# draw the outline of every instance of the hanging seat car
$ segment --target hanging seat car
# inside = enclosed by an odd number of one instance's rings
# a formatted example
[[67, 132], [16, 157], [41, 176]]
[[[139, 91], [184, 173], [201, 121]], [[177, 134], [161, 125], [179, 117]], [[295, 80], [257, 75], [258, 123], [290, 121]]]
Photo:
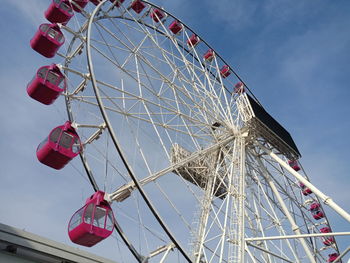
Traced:
[[241, 94], [245, 92], [244, 85], [242, 82], [239, 82], [235, 84], [234, 93]]
[[146, 6], [142, 1], [138, 0], [133, 0], [130, 6], [131, 10], [132, 9], [138, 14], [142, 12], [142, 11]]
[[335, 261], [339, 255], [338, 253], [333, 253], [328, 255], [329, 257], [327, 262], [330, 263]]
[[151, 13], [150, 16], [156, 23], [160, 22], [165, 16], [165, 13], [159, 9], [155, 8]]
[[298, 161], [296, 160], [289, 160], [288, 162], [289, 166], [295, 170], [295, 171], [299, 171], [301, 169], [299, 165], [298, 166]]
[[126, 0], [110, 0], [110, 2], [114, 3], [116, 7], [120, 7], [120, 5]]
[[108, 237], [112, 234], [114, 227], [114, 218], [112, 210], [108, 202], [104, 200], [104, 195], [105, 193], [101, 191], [97, 191], [97, 192], [87, 199], [85, 204], [82, 208], [75, 212], [71, 219], [69, 223], [68, 230], [69, 237], [71, 241], [77, 244], [88, 247], [94, 246], [94, 245]]
[[[325, 236], [323, 240], [323, 244], [327, 246], [329, 246], [335, 243], [335, 240], [333, 236]], [[330, 233], [332, 232], [330, 228], [328, 227], [324, 227], [320, 229], [320, 232], [323, 233]]]
[[36, 74], [32, 80], [27, 86], [27, 92], [30, 97], [46, 105], [52, 104], [57, 98], [67, 87], [67, 83], [65, 78], [58, 67], [54, 63], [50, 66], [43, 66], [38, 69]]
[[42, 55], [48, 58], [50, 58], [54, 57], [59, 48], [62, 46], [65, 40], [64, 36], [59, 27], [57, 24], [46, 24], [46, 23], [40, 25], [38, 30], [32, 39], [31, 38], [30, 44], [33, 49]]
[[299, 182], [299, 185], [302, 191], [302, 193], [305, 197], [306, 196], [312, 193], [311, 189], [310, 189], [307, 187], [301, 182]]
[[169, 30], [174, 34], [175, 34], [175, 35], [180, 33], [182, 31], [183, 27], [183, 26], [178, 20], [174, 20], [169, 26]]
[[75, 12], [80, 12], [78, 13], [82, 12], [82, 8], [83, 10], [87, 4], [88, 4], [89, 0], [72, 0], [72, 7]]
[[324, 218], [324, 214], [319, 203], [317, 202], [315, 202], [311, 204], [310, 209], [310, 210], [312, 214], [314, 219], [318, 220], [322, 218]]
[[225, 78], [227, 77], [231, 74], [230, 69], [228, 65], [225, 65], [221, 68], [220, 73], [223, 78]]
[[204, 55], [203, 57], [204, 61], [211, 62], [214, 57], [214, 51], [211, 49], [209, 49]]
[[193, 34], [192, 34], [190, 38], [187, 40], [187, 44], [191, 49], [191, 47], [195, 47], [200, 41], [199, 37], [197, 35]]
[[97, 6], [102, 0], [90, 0], [90, 2], [91, 2], [95, 5]]
[[36, 154], [39, 161], [44, 164], [55, 169], [62, 169], [64, 166], [81, 152], [82, 148], [81, 142], [79, 137], [75, 130], [72, 126], [70, 121], [67, 121], [64, 125], [56, 127], [52, 130], [47, 138], [42, 142], [38, 146]]
[[47, 20], [51, 22], [52, 23], [61, 23], [66, 24], [71, 19], [74, 14], [73, 9], [69, 1], [70, 0], [53, 0], [52, 2], [44, 14]]

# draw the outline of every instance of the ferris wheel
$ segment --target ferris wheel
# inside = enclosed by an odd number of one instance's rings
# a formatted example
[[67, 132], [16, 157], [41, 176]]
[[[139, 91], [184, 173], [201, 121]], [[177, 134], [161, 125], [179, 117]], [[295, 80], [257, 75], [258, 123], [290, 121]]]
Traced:
[[137, 262], [340, 262], [340, 254], [335, 237], [322, 206], [327, 204], [350, 222], [350, 216], [312, 184], [298, 161], [301, 155], [290, 134], [264, 108], [231, 66], [221, 58], [219, 54], [185, 24], [168, 12], [146, 1], [136, 0], [93, 0], [53, 0], [44, 15], [51, 23], [42, 24], [31, 41], [32, 48], [45, 57], [61, 59], [61, 63], [40, 67], [27, 88], [28, 95], [46, 105], [52, 104], [59, 96], [64, 97], [68, 114], [67, 122], [53, 129], [36, 150], [39, 161], [55, 169], [61, 169], [79, 154], [95, 194], [87, 198], [86, 204], [73, 215], [69, 225], [69, 236], [73, 242], [85, 246], [92, 246], [111, 235], [116, 230], [115, 238], [123, 242]]

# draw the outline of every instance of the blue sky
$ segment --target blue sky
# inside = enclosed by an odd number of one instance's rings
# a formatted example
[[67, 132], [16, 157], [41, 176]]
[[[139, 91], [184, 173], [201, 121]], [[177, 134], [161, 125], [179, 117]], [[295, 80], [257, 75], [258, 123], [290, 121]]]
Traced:
[[[333, 1], [327, 0], [302, 1], [276, 0], [253, 0], [187, 1], [183, 0], [171, 1], [155, 1], [179, 18], [210, 44], [239, 74], [264, 106], [292, 135], [303, 157], [301, 161], [312, 182], [346, 210], [350, 212], [350, 196], [348, 191], [350, 184], [349, 152], [350, 106], [348, 101], [350, 97], [349, 79], [350, 75], [350, 2], [346, 0]], [[62, 98], [51, 107], [42, 106], [28, 97], [24, 89], [38, 67], [53, 62], [40, 56], [30, 48], [29, 43], [39, 24], [45, 22], [43, 14], [51, 0], [1, 0], [0, 27], [3, 38], [0, 43], [0, 81], [2, 89], [0, 118], [2, 122], [1, 150], [2, 164], [0, 191], [0, 222], [10, 225], [69, 244], [66, 228], [70, 216], [91, 192], [89, 184], [74, 168], [82, 169], [78, 159], [73, 161], [74, 166], [67, 166], [61, 171], [55, 171], [38, 163], [35, 154], [36, 147], [52, 127], [58, 126], [65, 121], [66, 115]], [[330, 209], [326, 210], [335, 231], [350, 231], [349, 224]], [[108, 246], [114, 244], [106, 242], [91, 250], [95, 253], [113, 259], [118, 259]], [[341, 251], [350, 245], [350, 237], [338, 237]]]

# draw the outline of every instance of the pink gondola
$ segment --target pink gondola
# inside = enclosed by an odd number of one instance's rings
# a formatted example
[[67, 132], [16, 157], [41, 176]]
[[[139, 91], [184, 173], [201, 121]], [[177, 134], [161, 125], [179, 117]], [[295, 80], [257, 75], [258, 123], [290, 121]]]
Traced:
[[[324, 236], [323, 243], [324, 245], [328, 246], [332, 245], [335, 241], [334, 237], [332, 236], [326, 236], [325, 238]], [[324, 227], [320, 229], [320, 232], [323, 233], [330, 233], [332, 232], [330, 228], [328, 227]]]
[[187, 45], [190, 47], [195, 47], [200, 41], [199, 37], [197, 35], [193, 34], [191, 36], [187, 41]]
[[134, 0], [131, 4], [130, 6], [132, 10], [133, 9], [137, 14], [141, 13], [146, 6], [142, 1], [138, 0]]
[[50, 58], [54, 57], [59, 48], [62, 46], [65, 40], [64, 36], [59, 27], [57, 24], [46, 24], [46, 23], [40, 25], [38, 30], [35, 34], [33, 38], [31, 39], [30, 44], [33, 49], [42, 55], [48, 58]]
[[318, 220], [322, 218], [324, 218], [324, 214], [319, 203], [317, 202], [315, 202], [311, 204], [310, 209], [310, 210], [312, 214], [314, 219]]
[[159, 9], [156, 8], [151, 12], [150, 16], [154, 21], [158, 23], [159, 22], [165, 17], [165, 13]]
[[54, 63], [50, 66], [44, 66], [39, 68], [36, 74], [32, 80], [27, 86], [27, 92], [30, 97], [46, 105], [52, 104], [62, 92], [66, 89], [67, 83], [65, 78], [58, 67]]
[[90, 2], [91, 2], [95, 5], [97, 6], [101, 1], [102, 3], [102, 0], [90, 0]]
[[113, 4], [117, 7], [121, 7], [119, 6], [126, 0], [110, 0], [110, 2], [115, 3]]
[[47, 20], [51, 22], [52, 23], [64, 23], [64, 24], [68, 22], [74, 14], [73, 10], [69, 1], [67, 0], [53, 0], [52, 2], [44, 14]]
[[183, 28], [183, 26], [179, 21], [175, 20], [169, 25], [169, 29], [174, 35], [175, 33], [175, 35], [180, 33]]
[[82, 8], [83, 10], [87, 4], [88, 4], [89, 0], [72, 0], [72, 4], [73, 10], [76, 12], [80, 12], [78, 13], [82, 12]]
[[310, 189], [307, 187], [301, 182], [299, 182], [299, 185], [302, 190], [302, 194], [305, 196], [306, 196], [312, 193], [311, 189]]
[[62, 169], [64, 166], [81, 152], [82, 147], [80, 139], [74, 128], [72, 127], [71, 122], [67, 121], [64, 125], [56, 127], [52, 130], [47, 138], [42, 142], [38, 146], [36, 154], [39, 161], [44, 164], [55, 169]]
[[94, 245], [110, 236], [112, 234], [114, 227], [114, 218], [112, 210], [108, 202], [104, 200], [104, 195], [105, 193], [101, 191], [97, 191], [97, 192], [87, 199], [85, 204], [82, 208], [75, 212], [71, 219], [69, 223], [68, 230], [69, 237], [71, 241], [77, 244], [88, 247], [94, 246]]
[[224, 65], [220, 70], [220, 73], [223, 78], [225, 78], [229, 76], [231, 74], [230, 69], [228, 65]]
[[328, 255], [329, 257], [327, 262], [329, 263], [333, 262], [338, 258], [339, 254], [337, 253], [333, 253]]
[[295, 171], [299, 171], [301, 169], [299, 165], [298, 166], [298, 161], [296, 160], [289, 160], [288, 162], [289, 166], [293, 168]]
[[235, 84], [234, 93], [241, 94], [245, 92], [244, 85], [242, 82], [239, 82]]
[[97, 6], [102, 0], [90, 0], [90, 2], [91, 2], [95, 5]]
[[214, 51], [211, 49], [210, 49], [204, 54], [203, 58], [204, 60], [209, 62], [213, 60], [212, 59], [214, 58]]

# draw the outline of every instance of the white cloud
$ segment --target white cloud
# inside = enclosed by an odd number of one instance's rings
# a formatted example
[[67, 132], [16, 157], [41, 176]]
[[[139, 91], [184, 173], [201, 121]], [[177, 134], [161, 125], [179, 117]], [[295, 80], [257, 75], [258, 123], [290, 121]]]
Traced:
[[258, 2], [242, 0], [222, 0], [218, 2], [216, 1], [207, 0], [203, 2], [205, 2], [209, 9], [209, 12], [211, 16], [211, 19], [221, 21], [226, 25], [237, 30], [241, 30], [250, 25], [257, 22], [252, 19], [259, 5]]
[[47, 8], [49, 3], [48, 1], [36, 0], [25, 1], [21, 0], [3, 0], [2, 6], [3, 5], [9, 5], [13, 7], [19, 13], [18, 15], [24, 16], [24, 20], [30, 21], [30, 24], [35, 27], [36, 27], [45, 21], [44, 12]]

